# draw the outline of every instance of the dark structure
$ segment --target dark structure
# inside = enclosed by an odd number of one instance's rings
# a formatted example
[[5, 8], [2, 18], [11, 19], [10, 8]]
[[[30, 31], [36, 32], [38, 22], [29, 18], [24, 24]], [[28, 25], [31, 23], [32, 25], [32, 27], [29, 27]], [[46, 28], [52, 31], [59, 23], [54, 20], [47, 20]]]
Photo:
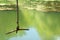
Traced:
[[28, 29], [23, 29], [19, 28], [19, 9], [18, 4], [18, 0], [16, 0], [16, 7], [17, 19], [16, 18], [17, 22], [17, 25], [16, 30], [14, 30], [10, 32], [9, 32], [5, 34], [9, 34], [13, 32], [17, 32], [16, 33], [20, 30], [20, 31], [23, 30], [30, 30]]

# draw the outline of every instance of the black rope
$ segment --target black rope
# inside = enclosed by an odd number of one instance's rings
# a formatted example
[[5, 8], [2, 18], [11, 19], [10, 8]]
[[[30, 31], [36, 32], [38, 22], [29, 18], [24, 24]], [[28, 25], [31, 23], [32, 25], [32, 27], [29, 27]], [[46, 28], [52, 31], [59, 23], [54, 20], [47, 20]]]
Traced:
[[16, 13], [17, 19], [16, 17], [17, 23], [17, 25], [16, 30], [14, 30], [10, 32], [9, 32], [5, 34], [9, 34], [16, 31], [17, 34], [18, 30], [30, 30], [28, 29], [23, 29], [19, 28], [19, 9], [18, 4], [18, 0], [16, 0]]
[[17, 17], [17, 27], [19, 27], [19, 9], [18, 4], [18, 0], [16, 0], [16, 11], [17, 15], [16, 13]]

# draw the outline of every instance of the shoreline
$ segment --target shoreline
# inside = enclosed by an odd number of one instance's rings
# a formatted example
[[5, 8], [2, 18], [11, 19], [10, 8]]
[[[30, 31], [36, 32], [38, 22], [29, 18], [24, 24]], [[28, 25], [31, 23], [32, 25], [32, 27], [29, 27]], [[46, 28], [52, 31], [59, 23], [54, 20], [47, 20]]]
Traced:
[[16, 5], [5, 4], [1, 5], [3, 4], [0, 4], [0, 10], [16, 10]]

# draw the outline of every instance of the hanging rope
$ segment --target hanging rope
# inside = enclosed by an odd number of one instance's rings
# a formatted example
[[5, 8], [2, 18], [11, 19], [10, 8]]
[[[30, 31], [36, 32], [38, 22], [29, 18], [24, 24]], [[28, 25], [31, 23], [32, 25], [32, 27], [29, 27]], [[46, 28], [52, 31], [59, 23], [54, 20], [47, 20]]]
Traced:
[[17, 25], [16, 30], [14, 30], [10, 32], [9, 32], [5, 34], [9, 34], [13, 32], [17, 32], [16, 33], [20, 30], [30, 30], [28, 29], [23, 29], [19, 28], [19, 9], [18, 4], [18, 0], [16, 0], [16, 11], [17, 19], [16, 17], [17, 23]]

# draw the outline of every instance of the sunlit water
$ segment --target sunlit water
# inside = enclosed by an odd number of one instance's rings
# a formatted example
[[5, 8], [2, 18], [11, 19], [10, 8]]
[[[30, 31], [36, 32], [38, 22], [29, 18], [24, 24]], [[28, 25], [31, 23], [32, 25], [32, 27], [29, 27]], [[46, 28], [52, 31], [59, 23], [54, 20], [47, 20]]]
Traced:
[[41, 40], [41, 39], [36, 30], [37, 29], [31, 28], [29, 28], [29, 31], [26, 31], [26, 35], [25, 35], [21, 37], [22, 36], [17, 36], [16, 38], [16, 36], [9, 39], [10, 40]]

